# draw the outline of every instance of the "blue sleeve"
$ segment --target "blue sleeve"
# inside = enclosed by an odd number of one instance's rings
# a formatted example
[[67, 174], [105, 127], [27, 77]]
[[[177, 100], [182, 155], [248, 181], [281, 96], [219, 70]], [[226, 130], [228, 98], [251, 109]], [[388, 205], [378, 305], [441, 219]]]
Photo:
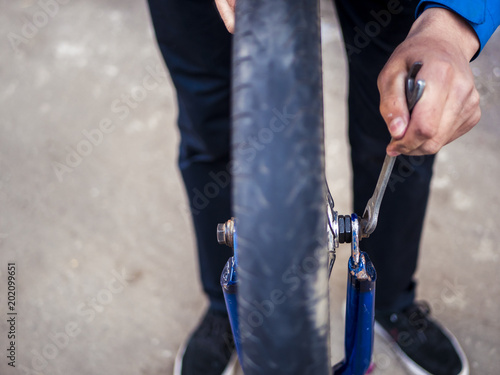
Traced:
[[417, 7], [416, 12], [417, 17], [426, 9], [433, 7], [442, 7], [454, 11], [465, 19], [472, 27], [475, 31], [480, 41], [480, 51], [500, 24], [500, 0], [434, 0], [430, 1], [426, 0], [421, 0]]

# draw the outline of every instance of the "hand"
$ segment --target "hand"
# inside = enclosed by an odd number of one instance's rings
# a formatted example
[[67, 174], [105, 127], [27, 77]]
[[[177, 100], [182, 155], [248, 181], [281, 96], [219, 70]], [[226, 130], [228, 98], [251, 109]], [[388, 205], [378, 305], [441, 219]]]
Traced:
[[220, 15], [226, 27], [230, 33], [234, 33], [235, 15], [235, 0], [215, 0], [216, 5]]
[[[391, 156], [402, 154], [413, 155], [434, 154], [444, 146], [467, 132], [478, 123], [481, 115], [479, 104], [479, 94], [475, 88], [474, 81], [469, 62], [479, 48], [479, 41], [474, 31], [464, 19], [452, 12], [441, 8], [429, 8], [414, 23], [406, 39], [395, 50], [378, 77], [378, 86], [381, 98], [380, 111], [388, 127], [393, 139], [387, 148], [387, 153]], [[416, 78], [426, 80], [426, 86], [422, 97], [415, 107], [410, 118], [405, 97], [405, 81], [408, 70], [415, 61], [422, 61], [423, 65]]]

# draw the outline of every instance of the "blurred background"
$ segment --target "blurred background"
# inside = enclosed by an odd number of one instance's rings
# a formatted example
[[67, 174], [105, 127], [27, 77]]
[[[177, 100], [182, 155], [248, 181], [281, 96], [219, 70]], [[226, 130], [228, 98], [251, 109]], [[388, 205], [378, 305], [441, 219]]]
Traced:
[[[154, 375], [171, 374], [176, 350], [206, 308], [198, 280], [196, 255], [187, 201], [176, 166], [178, 135], [176, 127], [176, 102], [172, 85], [154, 40], [146, 2], [127, 0], [38, 0], [0, 0], [0, 345], [0, 374], [48, 375], [133, 374]], [[419, 298], [430, 301], [435, 316], [457, 335], [468, 355], [473, 375], [497, 375], [500, 368], [500, 325], [497, 314], [500, 307], [499, 244], [500, 123], [500, 36], [497, 32], [472, 67], [482, 99], [483, 119], [475, 129], [440, 152], [436, 166], [419, 267]], [[351, 213], [350, 174], [345, 123], [346, 74], [345, 57], [332, 4], [323, 1], [323, 27], [327, 172], [339, 212]], [[332, 358], [341, 360], [343, 340], [342, 305], [344, 300], [348, 247], [340, 249], [332, 282]], [[10, 367], [5, 353], [8, 348], [7, 263], [16, 263], [16, 368]], [[374, 357], [377, 367], [375, 374], [405, 374], [387, 347], [377, 340]]]

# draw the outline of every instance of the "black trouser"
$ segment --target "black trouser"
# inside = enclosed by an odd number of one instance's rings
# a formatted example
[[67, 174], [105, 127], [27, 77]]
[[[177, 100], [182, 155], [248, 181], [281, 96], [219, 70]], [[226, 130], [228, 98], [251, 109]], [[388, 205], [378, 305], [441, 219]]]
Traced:
[[[229, 161], [229, 96], [231, 36], [225, 29], [212, 0], [148, 0], [159, 45], [177, 91], [179, 110], [178, 123], [181, 135], [179, 164], [188, 194], [196, 235], [202, 284], [213, 308], [223, 310], [224, 303], [219, 281], [221, 271], [230, 254], [229, 249], [217, 244], [215, 233], [216, 225], [231, 217], [230, 200], [230, 178], [226, 168]], [[379, 96], [376, 84], [377, 76], [393, 50], [405, 37], [413, 21], [415, 1], [361, 1], [335, 0], [349, 59], [349, 135], [353, 170], [354, 212], [361, 214], [375, 187], [390, 137], [386, 126], [378, 110]], [[399, 310], [411, 304], [415, 296], [415, 283], [413, 277], [416, 268], [419, 246], [432, 172], [433, 157], [398, 157], [381, 209], [377, 230], [369, 238], [362, 241], [362, 249], [368, 252], [378, 272], [376, 304], [378, 310]]]

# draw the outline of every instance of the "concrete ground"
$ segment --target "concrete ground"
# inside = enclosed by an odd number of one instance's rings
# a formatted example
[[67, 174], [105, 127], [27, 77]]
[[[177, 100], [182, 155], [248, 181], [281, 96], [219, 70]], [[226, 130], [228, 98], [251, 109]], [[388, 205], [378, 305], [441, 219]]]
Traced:
[[[204, 310], [205, 303], [198, 281], [192, 229], [187, 212], [187, 202], [176, 166], [178, 136], [176, 128], [176, 104], [172, 86], [156, 47], [145, 2], [127, 0], [69, 1], [2, 0], [0, 16], [0, 279], [0, 374], [73, 375], [123, 374], [171, 375], [176, 350]], [[500, 73], [499, 33], [472, 66], [482, 98], [483, 120], [472, 132], [442, 150], [438, 157], [418, 274], [419, 298], [428, 300], [434, 308], [434, 315], [458, 336], [470, 360], [473, 375], [497, 375], [500, 370], [500, 327], [498, 311], [500, 307], [500, 256], [498, 251], [500, 211], [499, 127]], [[328, 177], [340, 213], [351, 213], [350, 178], [345, 126], [345, 65], [339, 32], [331, 5], [324, 5], [325, 87]], [[348, 248], [341, 249], [332, 283], [332, 349], [334, 360], [342, 357], [342, 312]], [[375, 374], [405, 374], [387, 347], [377, 340], [374, 358], [378, 367]], [[16, 266], [16, 303], [14, 311], [7, 310], [7, 267], [10, 262]], [[15, 316], [15, 368], [8, 365], [10, 319]]]

